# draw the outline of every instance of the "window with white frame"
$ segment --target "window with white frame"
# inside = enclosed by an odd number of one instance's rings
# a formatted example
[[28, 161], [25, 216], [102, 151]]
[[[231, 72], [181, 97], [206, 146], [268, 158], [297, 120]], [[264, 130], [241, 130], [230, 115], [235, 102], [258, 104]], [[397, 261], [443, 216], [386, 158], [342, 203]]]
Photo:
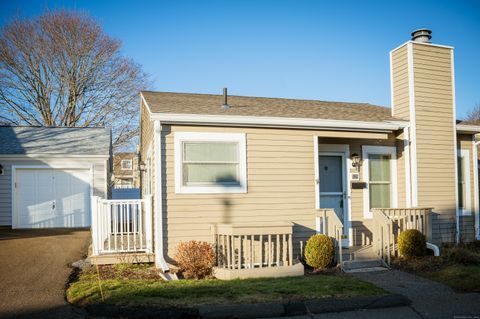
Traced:
[[246, 192], [246, 157], [245, 134], [237, 133], [206, 133], [184, 132], [177, 132], [175, 135], [175, 184], [177, 193], [241, 193]]
[[396, 147], [378, 146], [363, 146], [362, 150], [363, 164], [363, 178], [367, 183], [367, 187], [364, 192], [364, 218], [372, 218], [372, 208], [390, 208], [397, 207], [397, 184], [396, 152]]
[[124, 170], [132, 170], [133, 166], [133, 161], [130, 159], [123, 159], [125, 160], [121, 160], [121, 169]]
[[116, 180], [115, 184], [115, 188], [124, 189], [128, 189], [133, 188], [134, 184], [133, 183], [133, 178], [120, 178]]

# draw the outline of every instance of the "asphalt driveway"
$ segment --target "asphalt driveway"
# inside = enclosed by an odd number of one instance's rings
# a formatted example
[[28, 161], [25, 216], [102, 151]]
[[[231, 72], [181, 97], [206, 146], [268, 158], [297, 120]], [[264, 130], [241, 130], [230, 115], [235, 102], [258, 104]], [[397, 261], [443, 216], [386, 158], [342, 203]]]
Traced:
[[65, 300], [65, 286], [72, 272], [69, 264], [84, 257], [87, 251], [90, 235], [89, 230], [79, 229], [63, 229], [15, 230], [0, 228], [0, 318], [79, 318], [84, 316], [77, 310], [69, 306]]

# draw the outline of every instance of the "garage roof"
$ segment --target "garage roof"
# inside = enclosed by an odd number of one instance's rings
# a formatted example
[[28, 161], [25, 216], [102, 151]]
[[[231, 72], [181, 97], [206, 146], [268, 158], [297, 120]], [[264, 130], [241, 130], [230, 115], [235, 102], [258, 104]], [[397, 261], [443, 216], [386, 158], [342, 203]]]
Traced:
[[45, 127], [23, 126], [0, 126], [0, 155], [7, 155], [38, 154], [91, 155], [110, 155], [111, 140], [110, 128], [87, 128]]

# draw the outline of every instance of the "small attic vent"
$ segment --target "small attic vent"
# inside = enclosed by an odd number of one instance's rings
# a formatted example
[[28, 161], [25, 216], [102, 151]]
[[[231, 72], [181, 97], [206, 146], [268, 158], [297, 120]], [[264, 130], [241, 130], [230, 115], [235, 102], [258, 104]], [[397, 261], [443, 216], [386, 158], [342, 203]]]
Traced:
[[228, 105], [228, 99], [227, 88], [223, 88], [223, 98], [224, 102], [222, 106], [225, 109], [229, 109], [230, 107], [230, 105]]
[[428, 29], [420, 29], [416, 30], [411, 33], [412, 37], [412, 41], [425, 43], [429, 43], [431, 42], [430, 40], [432, 37], [432, 31]]

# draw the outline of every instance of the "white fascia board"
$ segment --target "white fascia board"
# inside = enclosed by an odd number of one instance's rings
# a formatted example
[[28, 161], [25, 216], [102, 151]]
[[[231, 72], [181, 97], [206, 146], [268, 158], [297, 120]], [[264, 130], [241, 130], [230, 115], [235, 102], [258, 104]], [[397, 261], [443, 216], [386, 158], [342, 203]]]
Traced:
[[213, 125], [236, 126], [290, 128], [317, 129], [344, 130], [362, 131], [383, 132], [389, 132], [398, 130], [408, 125], [408, 122], [400, 121], [370, 122], [362, 121], [340, 120], [318, 119], [299, 118], [267, 117], [245, 116], [236, 116], [189, 114], [157, 113], [153, 113], [151, 119], [160, 121], [165, 124], [190, 124]]
[[406, 45], [410, 43], [415, 44], [429, 46], [437, 47], [441, 48], [454, 49], [454, 47], [452, 46], [442, 45], [430, 43], [420, 42], [410, 40], [406, 42], [391, 50], [390, 53], [392, 53], [397, 50]]
[[142, 93], [141, 91], [140, 94], [141, 99], [144, 103], [150, 115], [152, 114], [151, 110], [143, 94]]
[[0, 154], [0, 158], [5, 159], [26, 159], [47, 158], [56, 158], [73, 159], [83, 158], [100, 159], [106, 159], [110, 158], [110, 155], [77, 155], [55, 154]]
[[475, 125], [457, 124], [456, 127], [457, 132], [468, 133], [477, 134], [475, 133], [480, 133], [480, 126]]

